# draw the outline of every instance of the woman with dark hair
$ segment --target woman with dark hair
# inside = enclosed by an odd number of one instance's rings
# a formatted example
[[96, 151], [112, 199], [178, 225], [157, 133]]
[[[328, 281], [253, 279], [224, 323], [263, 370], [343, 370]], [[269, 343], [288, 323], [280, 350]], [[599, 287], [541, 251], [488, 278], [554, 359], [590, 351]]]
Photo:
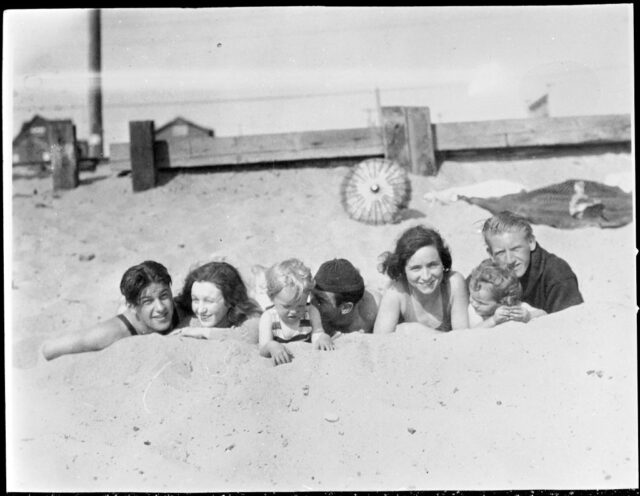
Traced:
[[48, 360], [67, 354], [101, 350], [123, 338], [154, 333], [167, 334], [177, 325], [179, 318], [175, 308], [171, 290], [171, 278], [167, 270], [162, 264], [152, 261], [145, 261], [126, 270], [121, 280], [120, 289], [126, 303], [123, 311], [114, 317], [88, 330], [54, 339], [45, 342], [42, 348], [43, 355]]
[[425, 330], [446, 331], [469, 328], [467, 307], [469, 303], [468, 290], [464, 279], [461, 274], [451, 271], [452, 261], [450, 252], [443, 239], [436, 230], [419, 225], [406, 230], [398, 240], [394, 252], [387, 252], [382, 255], [383, 260], [378, 270], [391, 278], [392, 283], [383, 296], [379, 308], [374, 327], [374, 333], [389, 333], [398, 330], [414, 329]]
[[231, 336], [240, 338], [251, 343], [258, 343], [258, 327], [260, 315], [262, 311], [259, 305], [248, 296], [247, 289], [238, 271], [231, 265], [225, 262], [213, 261], [200, 266], [190, 271], [186, 278], [180, 295], [176, 297], [176, 302], [184, 314], [188, 316], [183, 328], [176, 330], [174, 334], [184, 336], [208, 339], [227, 334], [222, 331], [231, 331]]

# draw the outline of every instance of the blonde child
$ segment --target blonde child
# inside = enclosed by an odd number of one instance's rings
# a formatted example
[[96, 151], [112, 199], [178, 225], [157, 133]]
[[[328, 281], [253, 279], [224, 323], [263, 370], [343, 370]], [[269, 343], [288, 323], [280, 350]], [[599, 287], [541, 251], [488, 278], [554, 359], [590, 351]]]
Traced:
[[272, 303], [261, 316], [259, 324], [259, 353], [265, 357], [271, 357], [276, 365], [290, 363], [294, 356], [284, 344], [295, 341], [313, 342], [315, 349], [330, 350], [335, 349], [332, 340], [323, 330], [320, 315], [317, 309], [308, 303], [308, 299], [314, 284], [310, 270], [299, 259], [288, 259], [272, 266], [266, 271], [267, 294]]
[[511, 268], [500, 265], [490, 259], [486, 259], [474, 269], [469, 277], [470, 306], [469, 311], [470, 327], [493, 327], [510, 320], [525, 322], [529, 320], [547, 314], [543, 310], [535, 309], [526, 303], [521, 301], [522, 288], [515, 271]]

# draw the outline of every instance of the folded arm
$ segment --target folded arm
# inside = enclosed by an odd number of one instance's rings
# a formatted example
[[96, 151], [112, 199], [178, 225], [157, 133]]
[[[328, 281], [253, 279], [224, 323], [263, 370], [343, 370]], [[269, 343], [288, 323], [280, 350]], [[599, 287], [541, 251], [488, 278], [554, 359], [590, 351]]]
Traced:
[[239, 326], [229, 327], [195, 327], [189, 326], [180, 328], [170, 333], [173, 335], [211, 340], [229, 337], [233, 339], [237, 339], [252, 344], [258, 344], [259, 326], [260, 317], [256, 316], [248, 319]]

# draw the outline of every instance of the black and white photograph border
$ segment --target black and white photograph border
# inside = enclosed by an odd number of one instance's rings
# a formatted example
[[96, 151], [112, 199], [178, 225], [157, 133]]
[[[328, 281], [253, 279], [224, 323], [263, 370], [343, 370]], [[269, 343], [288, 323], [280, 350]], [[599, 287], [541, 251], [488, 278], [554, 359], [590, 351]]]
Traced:
[[[5, 10], [3, 19], [4, 297], [7, 490], [19, 492], [118, 492], [529, 490], [638, 489], [637, 291], [636, 286], [633, 10], [631, 3], [598, 5], [490, 7], [282, 7]], [[485, 221], [505, 206], [529, 221], [536, 246], [564, 260], [575, 275], [583, 302], [524, 322], [510, 320], [493, 327], [454, 326], [450, 332], [398, 323], [394, 332], [334, 332], [329, 350], [301, 341], [287, 343], [290, 361], [276, 366], [241, 324], [204, 332], [195, 319], [178, 333], [156, 332], [121, 289], [125, 271], [146, 261], [160, 262], [171, 276], [169, 299], [179, 300], [194, 267], [221, 261], [237, 269], [249, 295], [263, 309], [270, 305], [266, 269], [286, 259], [298, 258], [314, 276], [325, 261], [347, 258], [379, 305], [397, 286], [385, 270], [402, 234], [419, 224], [439, 233], [452, 257], [450, 272], [465, 280], [491, 253], [482, 234]], [[47, 345], [71, 341], [80, 347], [51, 360]], [[127, 321], [140, 336], [123, 339], [116, 314], [143, 319]]]

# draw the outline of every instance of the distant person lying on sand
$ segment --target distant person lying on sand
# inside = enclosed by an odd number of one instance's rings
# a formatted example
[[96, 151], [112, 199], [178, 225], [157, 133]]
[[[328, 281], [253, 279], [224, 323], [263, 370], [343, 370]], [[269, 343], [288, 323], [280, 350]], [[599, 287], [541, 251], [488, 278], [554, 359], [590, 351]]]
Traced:
[[265, 310], [260, 319], [259, 344], [261, 356], [271, 357], [276, 365], [287, 363], [293, 359], [293, 355], [284, 344], [295, 341], [312, 342], [316, 349], [329, 350], [335, 349], [330, 336], [324, 332], [318, 310], [307, 302], [313, 283], [310, 270], [299, 259], [289, 259], [271, 266], [266, 273], [267, 293], [273, 304]]
[[257, 344], [259, 319], [262, 312], [258, 304], [248, 296], [246, 287], [237, 269], [226, 262], [213, 261], [200, 266], [190, 271], [185, 280], [182, 291], [176, 298], [176, 303], [186, 317], [181, 324], [181, 328], [171, 334], [182, 336], [209, 339], [225, 336], [236, 337], [253, 344]]
[[372, 291], [366, 290], [363, 278], [354, 266], [347, 259], [333, 259], [322, 264], [314, 277], [314, 287], [311, 293], [311, 302], [320, 312], [323, 328], [331, 337], [339, 332], [344, 333], [359, 332], [372, 333], [378, 307], [378, 302]]
[[526, 303], [521, 302], [522, 288], [514, 270], [508, 267], [500, 265], [492, 260], [487, 258], [473, 270], [469, 277], [470, 306], [469, 313], [470, 326], [487, 328], [496, 326], [510, 320], [517, 321], [523, 321], [523, 317], [527, 312], [531, 319], [546, 314], [543, 310], [535, 309]]
[[177, 325], [179, 317], [174, 305], [171, 289], [171, 278], [163, 265], [153, 261], [146, 261], [128, 269], [121, 278], [120, 289], [126, 301], [125, 310], [116, 316], [87, 330], [47, 341], [42, 348], [43, 355], [48, 360], [67, 354], [101, 350], [126, 337], [155, 333], [167, 334]]
[[574, 193], [570, 199], [569, 208], [569, 212], [571, 216], [578, 219], [582, 219], [588, 213], [592, 216], [602, 216], [604, 205], [599, 199], [589, 197], [585, 192], [585, 182], [580, 180], [574, 183]]
[[[547, 313], [553, 313], [583, 302], [578, 286], [577, 278], [567, 262], [543, 249], [535, 239], [531, 226], [525, 218], [508, 211], [503, 211], [487, 220], [484, 224], [482, 231], [488, 252], [494, 261], [500, 264], [513, 266], [523, 290], [522, 300], [534, 308], [542, 310]], [[519, 320], [526, 322], [532, 317], [525, 311]]]
[[394, 331], [411, 329], [445, 331], [468, 328], [468, 309], [469, 299], [465, 281], [461, 274], [451, 271], [452, 261], [450, 252], [437, 230], [418, 225], [405, 231], [398, 240], [394, 252], [386, 252], [379, 270], [391, 278], [392, 284], [383, 295], [374, 327], [374, 333], [389, 333]]

